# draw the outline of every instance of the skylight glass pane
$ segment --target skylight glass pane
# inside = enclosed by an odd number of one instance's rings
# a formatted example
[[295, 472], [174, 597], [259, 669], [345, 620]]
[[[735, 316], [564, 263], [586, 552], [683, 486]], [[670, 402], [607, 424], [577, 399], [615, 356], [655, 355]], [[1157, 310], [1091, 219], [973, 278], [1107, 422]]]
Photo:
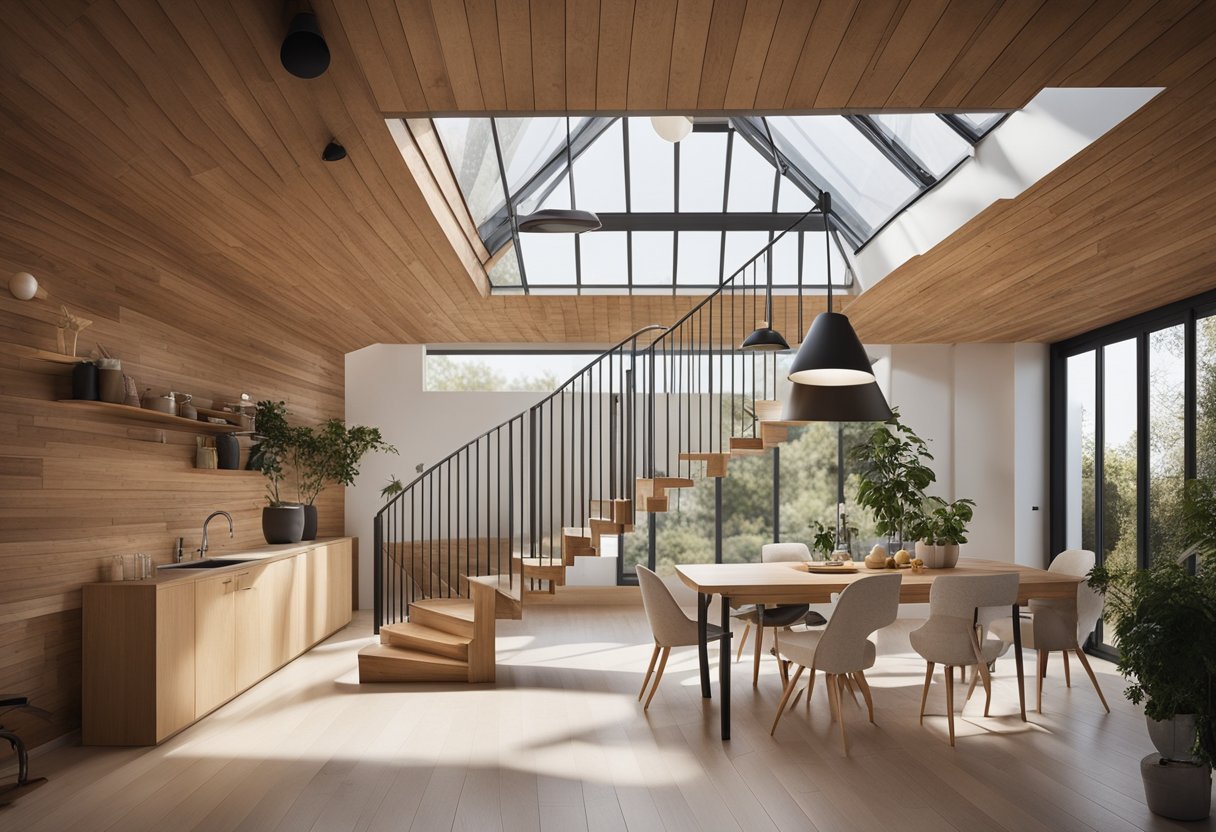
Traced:
[[576, 200], [578, 208], [597, 212], [624, 212], [626, 208], [624, 180], [623, 131], [622, 120], [618, 120], [594, 141], [575, 161]]
[[[734, 273], [768, 244], [768, 233], [761, 231], [749, 231], [745, 232], [730, 232], [726, 234], [725, 265], [725, 277], [729, 278]], [[750, 266], [748, 272], [750, 281]]]
[[[542, 209], [570, 209], [569, 184], [566, 170], [564, 165], [552, 173], [543, 184], [539, 187], [526, 199], [519, 203], [518, 213], [521, 217]], [[577, 171], [576, 173], [576, 188], [577, 186]]]
[[[825, 250], [825, 232], [804, 232], [803, 275], [804, 285], [827, 285], [827, 254]], [[832, 285], [837, 286], [846, 285], [846, 264], [839, 247], [834, 242], [830, 248]]]
[[875, 115], [875, 120], [890, 131], [896, 140], [911, 152], [935, 177], [940, 178], [950, 171], [963, 159], [970, 155], [971, 145], [934, 114], [930, 113], [917, 114]]
[[[566, 146], [566, 118], [534, 117], [529, 118], [497, 118], [496, 123], [510, 190], [513, 195], [534, 175], [551, 156]], [[575, 133], [584, 120], [583, 118], [570, 118], [570, 131]]]
[[518, 259], [514, 251], [506, 251], [487, 273], [491, 283], [494, 287], [519, 286], [521, 282]]
[[505, 201], [493, 141], [490, 118], [441, 118], [433, 121], [456, 179], [474, 222], [479, 225], [503, 207]]
[[714, 212], [723, 210], [723, 202], [727, 134], [719, 132], [711, 133], [692, 132], [680, 144], [680, 192], [679, 209], [683, 212]]
[[635, 285], [668, 285], [672, 283], [673, 253], [672, 249], [674, 234], [670, 232], [632, 232], [633, 248], [633, 279]]
[[579, 240], [581, 250], [582, 280], [584, 284], [607, 284], [624, 286], [628, 283], [627, 232], [610, 232], [598, 231], [580, 235]]
[[690, 232], [679, 232], [679, 242], [677, 276], [677, 282], [686, 285], [717, 285], [720, 279], [719, 275], [722, 233], [717, 231], [706, 231]]
[[962, 119], [973, 131], [982, 136], [992, 129], [1003, 118], [1008, 114], [998, 112], [995, 113], [956, 114], [958, 118]]
[[882, 155], [880, 151], [844, 118], [836, 116], [781, 116], [768, 118], [778, 148], [791, 156], [791, 162], [797, 166], [805, 164], [832, 194], [851, 208], [868, 227], [857, 230], [866, 236], [896, 213], [917, 191], [917, 187]]
[[573, 235], [554, 233], [520, 234], [520, 244], [528, 285], [560, 284], [575, 285], [577, 278], [576, 274]]
[[796, 185], [786, 176], [781, 179], [780, 183], [778, 201], [778, 211], [803, 214], [812, 209], [814, 204], [810, 197]]
[[733, 142], [730, 177], [730, 190], [728, 198], [728, 210], [732, 212], [771, 212], [773, 207], [773, 192], [775, 176], [775, 169], [771, 163], [764, 158], [741, 136], [736, 135]]
[[628, 120], [630, 169], [630, 210], [634, 212], [670, 212], [674, 210], [674, 145], [659, 137], [651, 127], [647, 118]]

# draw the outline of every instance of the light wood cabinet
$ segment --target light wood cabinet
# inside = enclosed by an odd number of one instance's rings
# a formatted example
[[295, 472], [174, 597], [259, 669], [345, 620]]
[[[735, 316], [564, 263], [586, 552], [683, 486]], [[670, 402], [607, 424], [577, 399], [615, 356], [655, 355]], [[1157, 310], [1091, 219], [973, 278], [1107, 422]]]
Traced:
[[195, 715], [204, 714], [231, 698], [237, 690], [236, 675], [236, 658], [235, 575], [215, 575], [195, 582]]
[[327, 541], [208, 574], [200, 570], [180, 573], [165, 569], [154, 581], [91, 584], [84, 587], [83, 620], [83, 742], [92, 745], [149, 745], [159, 743], [262, 679], [348, 623], [352, 616], [353, 540]]

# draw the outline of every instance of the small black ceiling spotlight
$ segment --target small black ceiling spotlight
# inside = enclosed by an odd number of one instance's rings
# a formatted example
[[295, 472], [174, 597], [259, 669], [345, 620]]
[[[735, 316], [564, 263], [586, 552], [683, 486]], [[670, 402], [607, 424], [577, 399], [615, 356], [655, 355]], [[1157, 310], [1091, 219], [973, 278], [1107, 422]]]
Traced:
[[280, 49], [280, 60], [285, 69], [293, 75], [306, 79], [316, 78], [325, 72], [330, 63], [330, 52], [318, 24], [316, 15], [310, 12], [301, 12], [294, 15]]
[[344, 146], [335, 141], [330, 141], [323, 150], [322, 159], [327, 162], [335, 162], [346, 158], [347, 152]]

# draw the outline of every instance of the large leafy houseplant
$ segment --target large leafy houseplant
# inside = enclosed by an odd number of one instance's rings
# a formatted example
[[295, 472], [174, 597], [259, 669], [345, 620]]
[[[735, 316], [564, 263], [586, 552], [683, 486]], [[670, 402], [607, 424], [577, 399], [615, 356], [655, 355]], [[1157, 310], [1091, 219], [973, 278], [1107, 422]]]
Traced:
[[927, 487], [935, 481], [935, 475], [925, 462], [933, 460], [926, 442], [901, 421], [898, 409], [893, 407], [891, 418], [873, 428], [867, 440], [850, 449], [850, 458], [858, 471], [860, 479], [856, 501], [872, 512], [878, 533], [886, 536], [889, 542], [902, 541], [911, 524], [919, 518]]
[[1096, 566], [1089, 583], [1106, 597], [1104, 621], [1112, 631], [1120, 652], [1118, 668], [1129, 682], [1124, 694], [1135, 704], [1143, 702], [1148, 718], [1162, 722], [1181, 715], [1195, 714], [1198, 728], [1195, 756], [1210, 766], [1216, 759], [1216, 495], [1210, 482], [1195, 479], [1185, 483], [1183, 507], [1183, 528], [1187, 549], [1179, 557], [1157, 556], [1147, 568]]
[[329, 484], [351, 486], [358, 475], [362, 458], [371, 452], [397, 453], [395, 448], [384, 441], [379, 429], [363, 426], [346, 426], [341, 420], [331, 419], [316, 428], [300, 428], [294, 458], [297, 474], [297, 484], [300, 502], [305, 505], [312, 506], [320, 492]]
[[250, 449], [248, 468], [262, 473], [268, 481], [266, 495], [270, 507], [290, 505], [281, 498], [280, 485], [286, 475], [286, 468], [297, 451], [300, 435], [299, 430], [289, 425], [287, 418], [288, 413], [285, 402], [264, 400], [257, 403], [256, 408], [254, 442]]

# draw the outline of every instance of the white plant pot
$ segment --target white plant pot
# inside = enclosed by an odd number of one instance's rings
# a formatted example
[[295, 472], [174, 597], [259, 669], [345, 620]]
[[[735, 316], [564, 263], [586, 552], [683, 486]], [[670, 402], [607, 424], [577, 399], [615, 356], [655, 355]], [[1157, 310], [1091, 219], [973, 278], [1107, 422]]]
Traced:
[[1159, 721], [1146, 717], [1149, 736], [1155, 747], [1165, 760], [1175, 762], [1194, 763], [1198, 761], [1192, 754], [1197, 732], [1197, 720], [1195, 714], [1180, 714], [1171, 719]]
[[915, 556], [923, 561], [926, 568], [933, 569], [953, 568], [957, 563], [959, 556], [959, 544], [950, 544], [938, 545], [918, 541], [915, 545]]

